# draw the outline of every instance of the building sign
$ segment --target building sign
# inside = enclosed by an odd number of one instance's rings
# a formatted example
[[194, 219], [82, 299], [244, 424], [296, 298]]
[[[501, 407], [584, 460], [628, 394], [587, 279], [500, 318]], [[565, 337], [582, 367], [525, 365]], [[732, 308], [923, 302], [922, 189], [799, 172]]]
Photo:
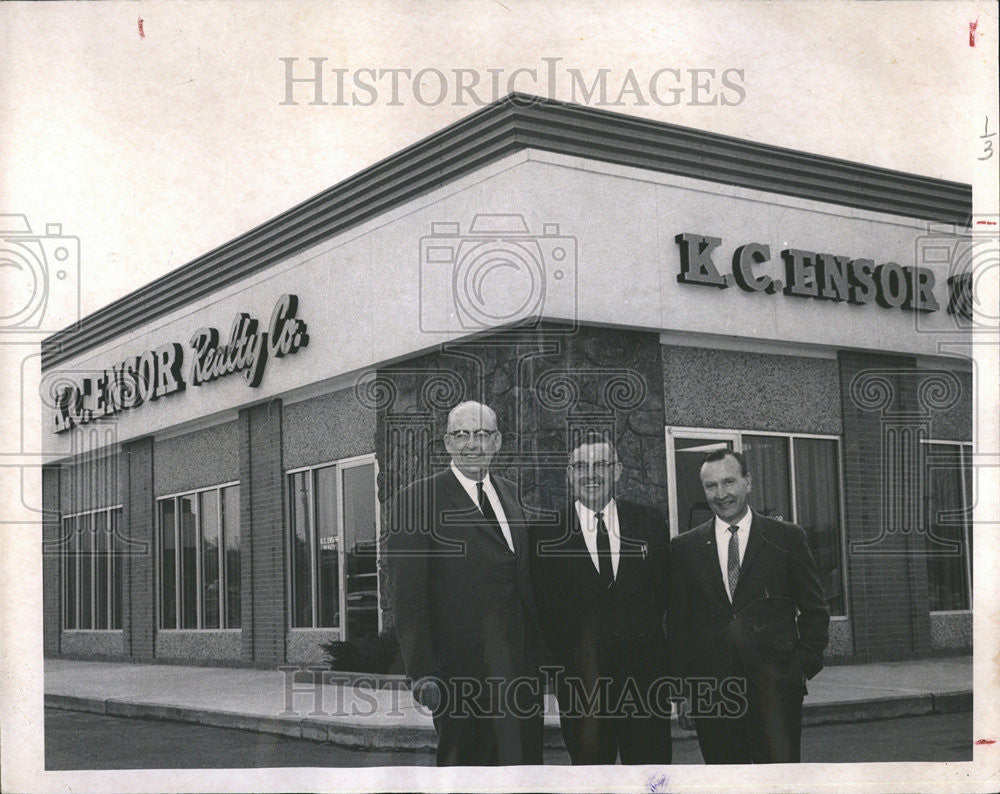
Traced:
[[84, 378], [60, 388], [56, 395], [55, 415], [53, 431], [57, 433], [129, 410], [185, 390], [188, 385], [197, 386], [240, 372], [248, 386], [257, 387], [261, 383], [268, 360], [294, 354], [309, 342], [306, 323], [295, 317], [298, 303], [297, 295], [285, 294], [276, 302], [267, 330], [259, 330], [259, 322], [245, 313], [236, 314], [226, 343], [220, 344], [220, 334], [216, 328], [206, 327], [196, 331], [188, 343], [192, 351], [190, 364], [185, 375], [185, 351], [180, 343], [172, 342], [127, 358], [91, 378]]
[[[881, 307], [930, 312], [938, 311], [941, 306], [935, 293], [936, 283], [934, 272], [926, 268], [888, 262], [876, 264], [875, 260], [790, 248], [780, 251], [783, 278], [775, 278], [762, 272], [758, 267], [771, 261], [772, 255], [769, 245], [753, 242], [738, 246], [731, 255], [732, 269], [728, 275], [720, 272], [714, 257], [723, 241], [719, 238], [682, 232], [674, 238], [680, 248], [681, 267], [677, 279], [680, 283], [726, 288], [734, 284], [744, 291], [771, 294], [781, 291], [786, 296], [843, 302], [856, 305], [875, 304]], [[952, 278], [947, 281], [950, 291], [949, 313], [959, 313], [952, 308], [956, 302], [955, 292], [963, 288], [964, 281]]]

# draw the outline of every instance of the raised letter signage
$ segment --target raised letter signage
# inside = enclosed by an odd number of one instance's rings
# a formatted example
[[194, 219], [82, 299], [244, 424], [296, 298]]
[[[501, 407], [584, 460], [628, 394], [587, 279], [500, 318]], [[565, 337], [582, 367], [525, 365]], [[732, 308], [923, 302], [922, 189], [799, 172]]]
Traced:
[[62, 387], [57, 394], [54, 429], [57, 433], [132, 409], [174, 393], [184, 391], [187, 385], [198, 386], [236, 372], [242, 372], [247, 386], [260, 386], [268, 359], [294, 354], [309, 342], [306, 323], [295, 317], [298, 306], [297, 296], [285, 293], [276, 303], [266, 330], [258, 330], [258, 321], [245, 313], [236, 314], [226, 344], [220, 344], [219, 330], [209, 327], [198, 329], [189, 341], [193, 354], [186, 381], [183, 374], [184, 349], [180, 343], [172, 342], [127, 358], [105, 370], [95, 378], [83, 378], [77, 383]]

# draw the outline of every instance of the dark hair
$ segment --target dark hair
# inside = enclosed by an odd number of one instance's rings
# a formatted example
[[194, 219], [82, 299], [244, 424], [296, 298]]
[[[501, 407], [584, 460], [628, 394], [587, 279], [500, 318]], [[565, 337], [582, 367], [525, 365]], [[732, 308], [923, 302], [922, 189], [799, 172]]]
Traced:
[[725, 448], [721, 448], [712, 451], [705, 456], [701, 463], [701, 467], [708, 463], [724, 460], [727, 457], [733, 457], [740, 465], [742, 477], [748, 476], [748, 469], [744, 455], [740, 452]]
[[619, 460], [615, 444], [612, 438], [612, 432], [595, 430], [591, 429], [586, 431], [574, 438], [569, 451], [569, 457], [571, 458], [573, 453], [583, 446], [590, 445], [607, 444], [615, 461]]

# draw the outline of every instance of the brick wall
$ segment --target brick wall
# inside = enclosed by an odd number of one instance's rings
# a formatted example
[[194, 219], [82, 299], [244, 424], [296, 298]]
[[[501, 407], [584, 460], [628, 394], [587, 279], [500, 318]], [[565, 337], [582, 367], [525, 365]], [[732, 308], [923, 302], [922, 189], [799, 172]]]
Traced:
[[903, 659], [926, 655], [933, 650], [929, 612], [921, 441], [931, 437], [936, 414], [953, 410], [962, 402], [964, 379], [948, 371], [916, 369], [914, 359], [843, 351], [839, 355], [844, 436], [844, 480], [848, 552], [848, 582], [856, 661]]
[[47, 465], [42, 467], [42, 498], [45, 509], [43, 529], [43, 651], [47, 656], [60, 653], [61, 621], [61, 592], [59, 551], [62, 547], [62, 529], [60, 501], [60, 465]]
[[284, 524], [282, 445], [282, 404], [279, 399], [239, 411], [239, 433], [242, 584], [242, 661], [261, 667], [273, 666], [284, 661], [286, 640], [286, 550]]
[[122, 495], [123, 506], [121, 528], [126, 550], [123, 561], [122, 598], [123, 650], [129, 658], [150, 659], [154, 656], [154, 639], [156, 626], [155, 555], [155, 504], [153, 490], [153, 439], [148, 437], [122, 444], [119, 491]]

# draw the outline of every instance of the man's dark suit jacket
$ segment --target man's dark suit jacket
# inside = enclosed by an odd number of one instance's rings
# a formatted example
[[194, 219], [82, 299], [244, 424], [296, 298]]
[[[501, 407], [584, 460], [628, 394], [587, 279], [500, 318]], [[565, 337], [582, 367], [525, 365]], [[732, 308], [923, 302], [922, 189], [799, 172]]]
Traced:
[[631, 678], [638, 692], [645, 697], [652, 682], [666, 673], [667, 661], [663, 622], [667, 596], [668, 558], [666, 521], [660, 511], [628, 501], [616, 500], [621, 544], [617, 576], [610, 590], [601, 580], [585, 543], [575, 506], [562, 510], [556, 525], [532, 527], [532, 571], [540, 624], [554, 664], [562, 670], [556, 679], [564, 739], [574, 763], [613, 763], [620, 749], [622, 763], [670, 763], [669, 713], [648, 703], [643, 704], [649, 716], [636, 720], [609, 720], [580, 714], [581, 697], [569, 688], [569, 681], [576, 680], [588, 693], [599, 675], [614, 679], [610, 699], [617, 702], [626, 679]]
[[[753, 718], [767, 720], [774, 717], [798, 744], [802, 724], [794, 718], [794, 704], [806, 693], [805, 680], [820, 671], [828, 638], [829, 614], [818, 574], [802, 527], [754, 514], [732, 604], [729, 600], [722, 577], [712, 520], [674, 538], [670, 544], [672, 567], [668, 620], [672, 674], [684, 677], [707, 677], [720, 682], [730, 676], [744, 677], [751, 695], [757, 696]], [[777, 704], [792, 702], [790, 716], [777, 718]]]
[[[448, 683], [462, 677], [482, 682], [489, 676], [509, 680], [537, 677], [542, 648], [531, 586], [527, 530], [512, 482], [490, 475], [506, 515], [514, 545], [513, 554], [495, 527], [486, 521], [450, 468], [406, 487], [395, 500], [386, 545], [386, 563], [395, 627], [407, 676], [414, 680], [433, 675]], [[452, 696], [444, 713], [434, 720], [439, 732], [438, 763], [463, 765], [541, 763], [541, 715], [518, 715], [514, 709], [502, 708], [503, 715], [476, 719], [455, 713], [456, 698]], [[517, 697], [529, 698], [529, 687], [521, 685]]]

